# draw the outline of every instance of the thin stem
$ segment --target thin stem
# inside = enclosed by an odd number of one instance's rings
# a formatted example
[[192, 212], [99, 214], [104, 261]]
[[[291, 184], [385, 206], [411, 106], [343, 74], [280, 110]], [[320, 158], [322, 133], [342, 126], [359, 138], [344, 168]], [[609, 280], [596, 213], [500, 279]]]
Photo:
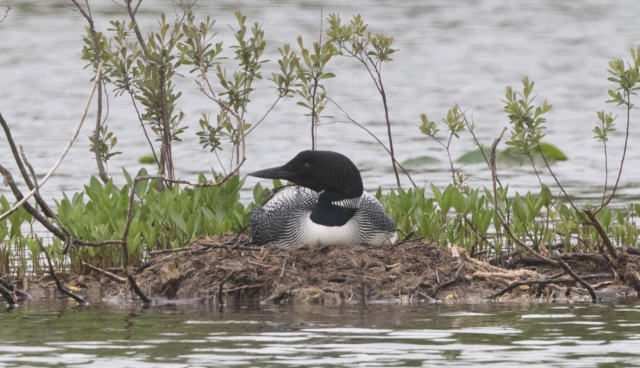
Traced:
[[[348, 113], [338, 104], [330, 98], [328, 100], [338, 107], [349, 121], [348, 122], [352, 123], [364, 130], [371, 136], [391, 155], [391, 152], [378, 137], [369, 130], [350, 117]], [[418, 187], [417, 186], [408, 172], [395, 158], [396, 157], [391, 156], [394, 161], [406, 175], [414, 187]]]
[[[94, 132], [93, 133], [93, 149], [95, 156], [100, 179], [105, 183], [109, 180], [108, 176], [106, 172], [103, 160], [101, 156], [101, 138], [100, 133], [102, 125], [102, 111], [103, 105], [102, 101], [103, 97], [102, 84], [103, 82], [101, 77], [98, 81], [98, 87], [96, 123]], [[96, 69], [101, 60], [101, 51], [99, 46], [99, 42], [92, 17], [88, 1], [84, 1], [88, 10], [85, 11], [76, 0], [72, 0], [73, 3], [88, 22], [94, 51], [94, 65]]]
[[624, 146], [620, 166], [615, 184], [611, 193], [607, 199], [603, 204], [603, 207], [609, 204], [615, 194], [619, 184], [621, 178], [623, 167], [625, 160], [627, 150], [630, 127], [630, 115], [631, 107], [630, 94], [626, 93], [627, 97], [626, 105], [627, 107], [627, 120], [625, 138]]
[[61, 281], [58, 277], [56, 273], [55, 269], [49, 256], [47, 251], [42, 242], [37, 236], [36, 239], [40, 249], [44, 254], [48, 264], [49, 268], [49, 273], [54, 280], [59, 291], [75, 300], [77, 302], [84, 305], [90, 304], [83, 298], [70, 291]]
[[[36, 189], [37, 183], [34, 185], [26, 171], [23, 162], [20, 158], [8, 124], [0, 113], [0, 125], [2, 125], [4, 131], [16, 162], [25, 182], [30, 190], [35, 190], [34, 196], [38, 204], [43, 208], [44, 214], [48, 217], [54, 217], [53, 212], [49, 208], [46, 203], [40, 195]], [[25, 157], [25, 162], [29, 167], [28, 163]], [[36, 180], [34, 174], [34, 181]]]
[[144, 123], [141, 117], [139, 110], [135, 101], [135, 99], [134, 94], [132, 90], [128, 90], [132, 101], [133, 106], [135, 110], [139, 121], [144, 133], [146, 139], [152, 151], [155, 161], [159, 168], [161, 167], [160, 161], [156, 153], [152, 142], [151, 141], [147, 131]]
[[[101, 77], [102, 73], [102, 62], [98, 67], [97, 73], [92, 90], [89, 97], [79, 124], [73, 136], [63, 151], [62, 155], [50, 170], [45, 176], [40, 184], [41, 188], [53, 174], [61, 163], [70, 149], [78, 135], [86, 117], [94, 93], [97, 87], [98, 81]], [[14, 212], [36, 193], [35, 187], [21, 200], [4, 213], [0, 215], [0, 221], [4, 220], [7, 217]]]
[[277, 98], [274, 102], [259, 121], [255, 123], [252, 127], [245, 132], [245, 137], [258, 126], [261, 122], [265, 120], [265, 119], [274, 108], [283, 96], [279, 94]]

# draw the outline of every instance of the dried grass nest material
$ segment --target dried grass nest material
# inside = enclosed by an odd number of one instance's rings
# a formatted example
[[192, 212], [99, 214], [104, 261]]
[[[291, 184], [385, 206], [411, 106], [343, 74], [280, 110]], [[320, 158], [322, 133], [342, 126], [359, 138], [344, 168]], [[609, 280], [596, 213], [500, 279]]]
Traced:
[[[519, 300], [523, 298], [589, 300], [588, 292], [570, 281], [568, 274], [548, 282], [549, 275], [561, 274], [563, 270], [541, 266], [509, 270], [489, 265], [486, 261], [470, 258], [466, 251], [458, 247], [440, 248], [421, 239], [408, 241], [388, 246], [305, 246], [292, 250], [252, 246], [246, 237], [227, 234], [199, 239], [181, 251], [157, 255], [148, 266], [138, 271], [137, 282], [148, 297], [163, 300], [201, 300], [207, 302], [273, 303], [296, 302], [329, 304], [360, 303], [388, 300], [397, 300], [408, 302], [443, 300], [462, 302], [476, 302], [485, 301], [519, 280], [523, 283], [500, 296], [500, 300]], [[590, 284], [606, 281], [604, 287], [614, 278], [604, 265], [591, 262], [568, 261], [578, 274], [595, 276], [587, 278]], [[105, 294], [124, 296], [128, 291], [125, 285], [113, 283], [113, 288]], [[534, 282], [546, 280], [542, 285]]]

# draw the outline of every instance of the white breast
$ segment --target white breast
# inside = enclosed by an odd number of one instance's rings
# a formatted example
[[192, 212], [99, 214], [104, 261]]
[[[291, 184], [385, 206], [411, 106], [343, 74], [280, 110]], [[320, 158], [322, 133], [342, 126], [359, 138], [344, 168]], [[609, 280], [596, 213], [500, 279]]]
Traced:
[[357, 226], [356, 222], [352, 220], [348, 221], [345, 225], [332, 227], [318, 224], [313, 222], [310, 218], [310, 213], [307, 213], [303, 221], [303, 235], [301, 243], [314, 246], [323, 245], [351, 245], [365, 243], [375, 246], [385, 244], [392, 244], [396, 242], [397, 238], [397, 233], [390, 234], [382, 232], [371, 233], [369, 239], [361, 239], [362, 235], [358, 236]]

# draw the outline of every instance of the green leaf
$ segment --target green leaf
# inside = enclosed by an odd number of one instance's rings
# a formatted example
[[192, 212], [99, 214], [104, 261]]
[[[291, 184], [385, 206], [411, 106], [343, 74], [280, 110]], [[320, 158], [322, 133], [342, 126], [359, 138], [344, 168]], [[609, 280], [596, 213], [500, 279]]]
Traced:
[[451, 188], [451, 192], [452, 204], [457, 213], [464, 214], [466, 207], [466, 203], [464, 195], [460, 192], [458, 188], [452, 187]]
[[173, 221], [180, 230], [185, 234], [187, 234], [187, 228], [186, 224], [184, 220], [180, 214], [172, 210], [171, 215]]
[[525, 225], [528, 224], [528, 220], [529, 216], [528, 211], [523, 199], [518, 195], [515, 196], [517, 197], [513, 199], [511, 203], [513, 211], [515, 218]]

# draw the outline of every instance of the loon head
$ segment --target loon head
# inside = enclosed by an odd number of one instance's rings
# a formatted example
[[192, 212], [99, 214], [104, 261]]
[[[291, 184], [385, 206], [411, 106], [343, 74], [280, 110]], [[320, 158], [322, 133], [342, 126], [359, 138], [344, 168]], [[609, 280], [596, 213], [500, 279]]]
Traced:
[[247, 175], [262, 178], [287, 180], [300, 186], [305, 187], [320, 193], [323, 200], [336, 201], [360, 197], [363, 193], [363, 185], [360, 173], [354, 163], [345, 156], [339, 153], [330, 151], [314, 151], [309, 150], [301, 152], [290, 161], [284, 165], [254, 172]]

